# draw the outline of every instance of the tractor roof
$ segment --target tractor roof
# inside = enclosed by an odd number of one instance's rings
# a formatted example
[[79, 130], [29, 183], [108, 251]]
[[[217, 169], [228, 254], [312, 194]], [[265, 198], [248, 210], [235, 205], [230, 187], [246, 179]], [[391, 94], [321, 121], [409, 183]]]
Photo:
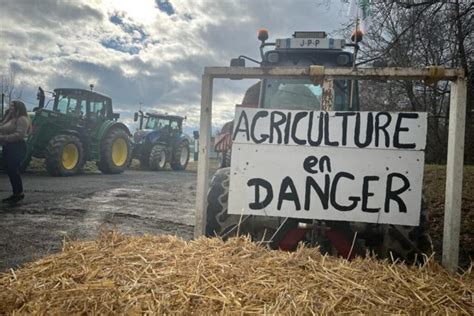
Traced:
[[185, 117], [175, 115], [171, 115], [160, 113], [145, 113], [147, 116], [159, 118], [165, 118], [174, 119], [183, 120], [184, 118]]
[[70, 88], [58, 88], [54, 89], [55, 93], [59, 92], [57, 91], [61, 91], [65, 93], [80, 94], [86, 95], [90, 97], [95, 96], [111, 99], [109, 96], [104, 94], [93, 91], [88, 90], [84, 89]]

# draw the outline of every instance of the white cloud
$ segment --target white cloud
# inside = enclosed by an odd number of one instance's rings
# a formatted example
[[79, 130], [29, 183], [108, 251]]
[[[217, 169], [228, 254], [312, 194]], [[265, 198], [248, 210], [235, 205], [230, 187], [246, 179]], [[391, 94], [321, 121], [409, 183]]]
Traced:
[[[2, 2], [0, 14], [0, 73], [12, 66], [24, 89], [23, 95], [29, 106], [33, 107], [37, 86], [41, 85], [49, 90], [58, 87], [71, 87], [86, 88], [92, 82], [98, 90], [111, 96], [118, 109], [126, 110], [122, 116], [129, 120], [141, 101], [145, 107], [188, 116], [187, 125], [196, 127], [199, 120], [200, 92], [200, 78], [205, 66], [226, 66], [231, 58], [243, 54], [259, 59], [256, 31], [263, 26], [269, 29], [271, 38], [290, 36], [295, 30], [323, 30], [330, 31], [339, 27], [341, 1], [331, 2], [331, 6], [318, 6], [316, 0], [282, 0], [278, 1], [258, 0], [170, 0], [174, 15], [160, 10], [154, 0], [72, 0], [68, 1], [42, 0], [7, 0]], [[240, 103], [246, 88], [252, 83], [248, 81], [216, 81], [214, 105], [215, 123], [220, 124], [232, 118], [234, 104]]]

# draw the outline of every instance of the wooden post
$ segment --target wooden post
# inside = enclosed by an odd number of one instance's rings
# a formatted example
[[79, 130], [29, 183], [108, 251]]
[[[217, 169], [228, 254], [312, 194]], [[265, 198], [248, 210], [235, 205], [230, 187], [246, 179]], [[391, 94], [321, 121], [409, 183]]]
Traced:
[[442, 263], [444, 267], [453, 272], [457, 270], [458, 266], [459, 248], [461, 213], [463, 164], [465, 129], [466, 103], [466, 79], [460, 78], [451, 82], [450, 112], [446, 176], [445, 207], [444, 218], [444, 225]]
[[211, 76], [207, 75], [203, 75], [202, 78], [201, 101], [200, 126], [199, 149], [199, 153], [196, 196], [196, 209], [195, 218], [194, 237], [196, 238], [206, 233], [205, 232], [207, 198], [207, 194], [209, 186], [209, 154], [211, 138], [212, 114], [212, 100], [213, 80]]

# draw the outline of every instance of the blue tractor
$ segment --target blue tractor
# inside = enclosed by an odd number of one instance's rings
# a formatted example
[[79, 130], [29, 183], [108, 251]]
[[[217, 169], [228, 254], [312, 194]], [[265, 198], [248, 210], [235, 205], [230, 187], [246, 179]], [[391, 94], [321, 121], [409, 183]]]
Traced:
[[189, 159], [190, 151], [190, 142], [188, 137], [182, 133], [182, 123], [185, 117], [164, 114], [152, 113], [145, 113], [139, 111], [134, 114], [134, 122], [139, 121], [139, 128], [135, 133], [133, 139], [134, 140], [132, 158], [138, 159], [142, 168], [158, 171], [165, 169], [168, 162], [173, 170], [182, 170], [186, 169]]

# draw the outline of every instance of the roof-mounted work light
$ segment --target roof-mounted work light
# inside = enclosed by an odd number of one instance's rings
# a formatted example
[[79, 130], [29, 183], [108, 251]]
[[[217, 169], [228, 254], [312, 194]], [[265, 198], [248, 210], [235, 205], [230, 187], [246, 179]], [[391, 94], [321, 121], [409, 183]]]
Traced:
[[268, 30], [264, 28], [263, 28], [258, 31], [258, 38], [263, 44], [269, 37]]
[[362, 41], [364, 33], [359, 29], [358, 29], [354, 31], [351, 36], [351, 41], [357, 43]]

